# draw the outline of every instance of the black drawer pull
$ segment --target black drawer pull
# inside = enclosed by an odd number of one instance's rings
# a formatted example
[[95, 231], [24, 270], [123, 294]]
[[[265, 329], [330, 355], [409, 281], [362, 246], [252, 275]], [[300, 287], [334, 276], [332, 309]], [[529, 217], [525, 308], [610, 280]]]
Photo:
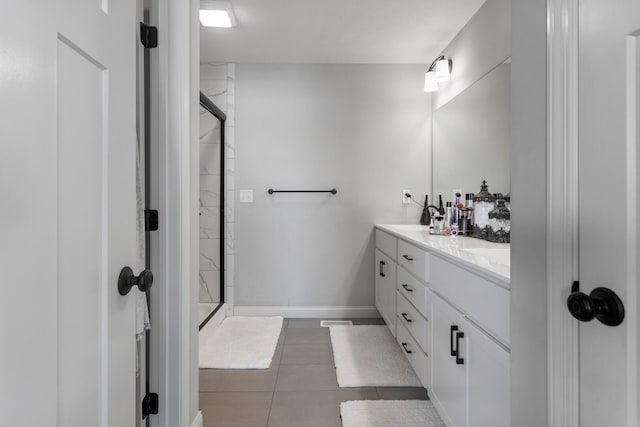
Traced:
[[404, 259], [405, 258], [407, 261], [411, 261], [410, 262], [414, 260], [415, 259], [411, 256], [407, 255], [402, 255]]
[[379, 275], [382, 277], [386, 277], [386, 275], [384, 271], [384, 266], [387, 264], [383, 261], [380, 261], [379, 264]]
[[402, 346], [404, 350], [407, 354], [409, 354], [413, 353], [412, 351], [407, 349], [407, 343], [401, 343]]
[[[459, 330], [457, 325], [451, 325], [450, 330], [450, 355], [456, 357], [457, 357], [457, 350], [454, 350], [454, 332]], [[457, 345], [456, 343], [456, 347], [457, 349]]]
[[459, 356], [459, 340], [464, 337], [464, 333], [462, 332], [456, 332], [456, 349], [457, 347], [456, 356], [456, 364], [460, 365], [464, 364], [464, 358], [460, 357]]
[[406, 322], [410, 323], [413, 321], [407, 317], [407, 313], [403, 313], [401, 314], [403, 318], [404, 318]]
[[407, 284], [402, 284], [401, 286], [408, 292], [412, 292], [414, 291], [410, 288], [409, 288]]

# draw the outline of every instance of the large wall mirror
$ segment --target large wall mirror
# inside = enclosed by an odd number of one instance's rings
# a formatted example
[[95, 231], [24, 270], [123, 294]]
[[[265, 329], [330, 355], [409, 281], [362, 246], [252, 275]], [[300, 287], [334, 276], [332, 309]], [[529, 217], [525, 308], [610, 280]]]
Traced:
[[509, 165], [510, 151], [509, 130], [510, 62], [509, 60], [496, 67], [479, 80], [448, 102], [434, 111], [433, 118], [433, 184], [432, 193], [435, 201], [440, 193], [445, 201], [452, 200], [453, 190], [460, 189], [462, 194], [479, 192], [482, 180], [486, 180], [492, 193], [506, 193], [510, 191], [510, 169]]

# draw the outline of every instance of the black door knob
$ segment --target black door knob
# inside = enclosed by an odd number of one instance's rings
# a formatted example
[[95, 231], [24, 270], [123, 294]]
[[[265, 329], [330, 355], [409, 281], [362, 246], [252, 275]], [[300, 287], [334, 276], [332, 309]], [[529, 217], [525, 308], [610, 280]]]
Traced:
[[127, 295], [130, 291], [132, 287], [137, 286], [141, 292], [145, 292], [149, 290], [153, 283], [153, 273], [149, 270], [144, 270], [137, 276], [134, 275], [132, 269], [129, 267], [124, 267], [120, 273], [118, 281], [118, 290], [121, 295]]
[[600, 287], [593, 289], [589, 295], [578, 291], [576, 282], [567, 300], [567, 305], [570, 312], [576, 319], [585, 322], [591, 321], [595, 318], [605, 325], [612, 326], [616, 326], [622, 323], [625, 313], [623, 304], [617, 294], [608, 288]]

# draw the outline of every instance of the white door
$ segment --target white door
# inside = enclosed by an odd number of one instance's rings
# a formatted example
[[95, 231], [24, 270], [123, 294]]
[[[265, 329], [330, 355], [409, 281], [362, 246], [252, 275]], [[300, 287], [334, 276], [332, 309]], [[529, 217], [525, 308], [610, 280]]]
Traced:
[[579, 266], [581, 291], [589, 294], [596, 286], [605, 286], [616, 292], [625, 304], [626, 318], [619, 327], [605, 326], [596, 320], [580, 324], [580, 426], [638, 427], [639, 419], [637, 413], [640, 406], [638, 398], [638, 334], [638, 225], [638, 149], [640, 102], [640, 2], [636, 0], [579, 0], [579, 185], [580, 189]]
[[136, 90], [135, 85], [136, 3], [128, 0], [33, 0], [4, 2], [0, 22], [0, 264], [2, 295], [0, 299], [0, 426], [123, 427], [135, 425], [135, 317], [133, 292], [123, 298], [116, 289], [120, 269], [135, 262], [135, 206]]

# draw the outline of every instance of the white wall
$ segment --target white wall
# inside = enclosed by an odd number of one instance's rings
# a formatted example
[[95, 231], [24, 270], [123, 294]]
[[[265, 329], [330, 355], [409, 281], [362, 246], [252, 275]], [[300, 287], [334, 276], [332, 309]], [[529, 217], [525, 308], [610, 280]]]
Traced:
[[[430, 96], [422, 91], [425, 66], [331, 65], [260, 65], [238, 64], [236, 68], [236, 189], [254, 189], [253, 204], [236, 203], [235, 249], [236, 269], [235, 303], [240, 306], [374, 306], [374, 223], [418, 223], [421, 210], [417, 205], [401, 205], [401, 189], [411, 189], [418, 200], [430, 187]], [[305, 194], [267, 195], [267, 189], [327, 189], [338, 188], [337, 196]]]

